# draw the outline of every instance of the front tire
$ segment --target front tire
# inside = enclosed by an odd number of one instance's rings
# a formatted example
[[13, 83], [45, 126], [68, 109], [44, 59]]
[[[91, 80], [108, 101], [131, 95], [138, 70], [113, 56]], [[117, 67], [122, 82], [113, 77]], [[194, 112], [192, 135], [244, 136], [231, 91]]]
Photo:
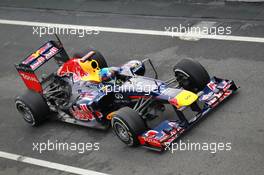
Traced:
[[204, 89], [209, 82], [210, 81], [210, 77], [208, 73], [204, 67], [198, 62], [193, 60], [187, 59], [183, 59], [175, 65], [174, 69], [175, 75], [181, 87], [182, 87], [187, 90], [189, 90], [193, 92], [198, 92]]
[[28, 90], [26, 93], [21, 96], [18, 96], [15, 100], [15, 104], [17, 109], [20, 114], [22, 114], [23, 118], [26, 122], [32, 126], [37, 126], [41, 124], [46, 120], [48, 115], [50, 114], [50, 110], [48, 106], [43, 97], [39, 94], [35, 92]]
[[138, 136], [147, 129], [143, 120], [136, 111], [128, 107], [124, 107], [115, 112], [111, 121], [112, 127], [115, 133], [121, 141], [125, 143], [127, 145], [132, 147], [133, 146], [138, 146], [140, 143], [138, 139]]

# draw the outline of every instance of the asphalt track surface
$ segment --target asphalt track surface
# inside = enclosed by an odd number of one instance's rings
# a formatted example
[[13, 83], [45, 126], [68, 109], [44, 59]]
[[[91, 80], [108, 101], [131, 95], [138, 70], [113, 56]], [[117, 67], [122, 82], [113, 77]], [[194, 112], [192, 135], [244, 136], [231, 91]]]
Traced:
[[[98, 35], [93, 35], [82, 38], [75, 36], [61, 36], [64, 45], [70, 54], [88, 47], [94, 47], [101, 51], [110, 65], [118, 65], [133, 58], [151, 58], [158, 67], [159, 78], [164, 80], [172, 75], [172, 67], [179, 60], [183, 58], [191, 58], [199, 61], [207, 68], [211, 75], [232, 79], [241, 87], [238, 93], [223, 104], [189, 132], [181, 138], [181, 142], [207, 142], [211, 143], [218, 142], [232, 142], [232, 151], [220, 151], [213, 154], [208, 151], [177, 151], [173, 154], [170, 152], [158, 153], [141, 148], [128, 148], [116, 138], [111, 131], [100, 131], [54, 121], [50, 121], [37, 128], [33, 128], [27, 125], [16, 111], [14, 105], [14, 97], [22, 93], [25, 88], [13, 66], [14, 63], [19, 61], [52, 36], [39, 37], [32, 34], [32, 27], [0, 24], [0, 36], [1, 40], [0, 51], [1, 55], [0, 74], [0, 121], [0, 151], [23, 155], [34, 158], [82, 168], [109, 174], [147, 174], [164, 174], [168, 175], [177, 174], [202, 174], [263, 174], [264, 150], [264, 135], [263, 103], [264, 95], [263, 91], [264, 85], [263, 77], [264, 73], [263, 51], [264, 43], [253, 42], [208, 40], [204, 39], [196, 41], [186, 41], [171, 37], [102, 32]], [[165, 26], [176, 26], [183, 23], [198, 23], [206, 20], [202, 18], [178, 17], [154, 16], [85, 12], [44, 9], [12, 7], [0, 7], [0, 14], [1, 19], [84, 25], [94, 25], [106, 27], [117, 27], [152, 30], [163, 30]], [[217, 18], [209, 20], [219, 23], [232, 26], [232, 35], [256, 37], [264, 37], [264, 24], [261, 19], [255, 20], [252, 16], [247, 17], [243, 15], [243, 19], [225, 19]], [[100, 151], [90, 151], [80, 154], [75, 151], [46, 151], [42, 153], [33, 150], [32, 142], [48, 142], [46, 140], [66, 142], [100, 142]], [[11, 160], [0, 158], [0, 174], [6, 175], [13, 174], [25, 175], [30, 174], [70, 174], [65, 172], [37, 166], [26, 164]]]

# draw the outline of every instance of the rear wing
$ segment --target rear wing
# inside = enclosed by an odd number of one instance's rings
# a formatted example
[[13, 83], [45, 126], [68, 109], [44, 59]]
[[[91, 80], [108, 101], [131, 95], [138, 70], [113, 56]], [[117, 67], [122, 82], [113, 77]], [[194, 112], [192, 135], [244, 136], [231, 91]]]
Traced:
[[35, 73], [36, 70], [51, 59], [54, 58], [56, 62], [59, 66], [68, 60], [69, 60], [69, 57], [64, 48], [60, 40], [56, 41], [49, 41], [43, 45], [38, 49], [23, 60], [18, 64], [15, 64], [15, 67], [28, 89], [41, 93], [42, 91], [42, 86], [40, 81]]

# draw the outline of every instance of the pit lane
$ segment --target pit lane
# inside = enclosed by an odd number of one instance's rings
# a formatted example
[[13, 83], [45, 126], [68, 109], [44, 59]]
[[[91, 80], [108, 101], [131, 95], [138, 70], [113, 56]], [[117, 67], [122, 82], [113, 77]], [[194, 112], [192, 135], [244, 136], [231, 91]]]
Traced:
[[[0, 85], [1, 96], [0, 101], [1, 116], [0, 131], [0, 150], [45, 160], [110, 174], [225, 174], [245, 174], [261, 174], [263, 158], [263, 106], [262, 102], [264, 95], [262, 90], [264, 86], [263, 79], [263, 57], [264, 53], [262, 43], [253, 43], [238, 41], [218, 41], [214, 40], [184, 41], [174, 38], [158, 36], [141, 35], [120, 33], [101, 33], [100, 35], [81, 38], [74, 36], [60, 36], [70, 54], [90, 46], [97, 48], [103, 53], [110, 65], [117, 65], [132, 58], [143, 58], [147, 57], [153, 59], [155, 64], [159, 66], [158, 71], [161, 79], [165, 79], [172, 74], [172, 65], [181, 58], [192, 58], [198, 60], [207, 68], [211, 75], [232, 79], [241, 87], [240, 92], [221, 106], [181, 139], [185, 141], [198, 142], [232, 142], [232, 148], [231, 152], [218, 152], [214, 154], [204, 151], [179, 151], [173, 154], [169, 152], [160, 154], [141, 148], [128, 148], [115, 137], [111, 131], [104, 132], [54, 121], [45, 124], [36, 129], [27, 126], [16, 111], [14, 105], [14, 97], [25, 89], [12, 64], [25, 57], [29, 53], [51, 37], [40, 38], [32, 35], [32, 28], [24, 26], [0, 25], [1, 46]], [[1, 14], [5, 19], [35, 21], [36, 17], [43, 22], [63, 22], [71, 24], [94, 25], [89, 23], [94, 20], [93, 15], [73, 17], [68, 17], [68, 13], [57, 14], [36, 10], [30, 11], [1, 9]], [[47, 152], [40, 154], [32, 150], [32, 142], [44, 142], [49, 139], [70, 142], [100, 142], [100, 151], [93, 151], [80, 154], [70, 151]], [[61, 172], [0, 159], [0, 174], [7, 174], [53, 174], [57, 174]], [[157, 30], [167, 23], [179, 24], [183, 19], [165, 19], [131, 17], [122, 16], [117, 17], [121, 27], [127, 27], [126, 25], [122, 26], [122, 22], [132, 18], [136, 23], [129, 25], [133, 28], [138, 25], [136, 20], [140, 21], [140, 28]], [[244, 30], [232, 23], [225, 22], [234, 26], [234, 33], [244, 37], [256, 34]], [[106, 21], [105, 16], [95, 15], [101, 25]], [[156, 25], [152, 26], [148, 25], [148, 20], [161, 21]], [[262, 25], [258, 24], [255, 30], [262, 31], [258, 28], [264, 29]], [[263, 36], [263, 33], [259, 32], [255, 35]], [[112, 17], [113, 22], [116, 17]], [[241, 25], [246, 25], [247, 21]], [[79, 19], [77, 23], [75, 18]]]

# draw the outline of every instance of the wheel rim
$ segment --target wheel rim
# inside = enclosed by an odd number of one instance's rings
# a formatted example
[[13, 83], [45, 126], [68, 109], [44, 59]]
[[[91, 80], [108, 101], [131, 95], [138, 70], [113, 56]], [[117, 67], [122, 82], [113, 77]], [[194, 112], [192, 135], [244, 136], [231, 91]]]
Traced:
[[179, 82], [180, 86], [188, 90], [189, 90], [193, 89], [193, 85], [191, 80], [189, 76], [188, 75], [184, 73], [179, 71], [180, 72], [177, 72], [175, 76], [176, 76], [177, 81]]
[[115, 123], [115, 130], [119, 138], [124, 141], [127, 142], [130, 140], [130, 137], [127, 130], [123, 125], [119, 123]]
[[17, 106], [17, 108], [20, 114], [22, 114], [23, 117], [25, 121], [33, 125], [35, 124], [35, 121], [33, 116], [32, 113], [29, 108], [22, 103], [19, 103]]

